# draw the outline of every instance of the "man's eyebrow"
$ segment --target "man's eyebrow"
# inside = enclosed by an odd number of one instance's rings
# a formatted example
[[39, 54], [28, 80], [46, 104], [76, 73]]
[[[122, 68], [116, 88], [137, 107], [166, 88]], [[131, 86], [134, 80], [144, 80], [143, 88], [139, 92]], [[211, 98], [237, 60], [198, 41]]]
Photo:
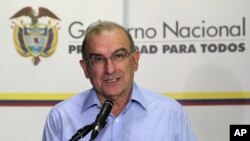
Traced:
[[111, 54], [116, 53], [120, 51], [128, 51], [123, 47], [119, 49], [118, 49]]
[[[116, 53], [120, 51], [128, 51], [123, 47], [121, 48], [120, 48], [114, 51], [112, 54]], [[90, 52], [89, 57], [94, 56], [104, 56], [98, 53], [91, 53]]]
[[103, 56], [101, 54], [95, 53], [91, 53], [90, 52], [89, 57], [94, 56]]

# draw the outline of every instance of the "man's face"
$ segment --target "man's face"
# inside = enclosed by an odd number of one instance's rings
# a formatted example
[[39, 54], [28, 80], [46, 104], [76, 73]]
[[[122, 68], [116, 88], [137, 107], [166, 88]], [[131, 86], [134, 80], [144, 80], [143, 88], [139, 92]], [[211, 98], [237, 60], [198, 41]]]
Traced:
[[[132, 84], [134, 75], [134, 73], [138, 68], [138, 63], [140, 55], [138, 51], [131, 53], [131, 49], [130, 45], [129, 40], [126, 35], [122, 30], [118, 29], [114, 29], [110, 31], [104, 31], [100, 34], [96, 34], [92, 33], [91, 38], [89, 38], [88, 44], [86, 49], [87, 51], [87, 55], [90, 61], [90, 66], [87, 61], [80, 60], [80, 62], [83, 69], [86, 77], [89, 78], [92, 84], [96, 90], [98, 94], [102, 97], [115, 99], [120, 97], [127, 96], [131, 93]], [[121, 56], [125, 53], [129, 53], [125, 56]]]

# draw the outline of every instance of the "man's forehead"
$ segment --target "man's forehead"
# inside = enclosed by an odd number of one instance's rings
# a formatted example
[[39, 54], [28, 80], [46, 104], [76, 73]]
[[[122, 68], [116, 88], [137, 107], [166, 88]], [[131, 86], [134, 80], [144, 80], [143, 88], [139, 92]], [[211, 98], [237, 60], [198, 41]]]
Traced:
[[[118, 28], [111, 30], [103, 30], [102, 32], [96, 33], [94, 32], [89, 35], [87, 43], [89, 45], [95, 43], [97, 41], [102, 38], [111, 37], [113, 38], [110, 38], [115, 40], [113, 40], [114, 41], [122, 42], [124, 44], [130, 44], [130, 41], [126, 33], [127, 32], [125, 32], [122, 30]], [[114, 39], [118, 39], [116, 40]], [[109, 40], [111, 41], [113, 41], [111, 40]], [[113, 37], [112, 36], [115, 36]]]

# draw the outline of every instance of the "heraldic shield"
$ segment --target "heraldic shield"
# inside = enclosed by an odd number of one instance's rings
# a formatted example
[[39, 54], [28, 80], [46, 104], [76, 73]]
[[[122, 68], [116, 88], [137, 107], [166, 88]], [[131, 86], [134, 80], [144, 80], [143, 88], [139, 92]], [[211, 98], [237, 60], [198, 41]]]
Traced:
[[[39, 7], [38, 13], [31, 7], [24, 7], [14, 14], [10, 19], [13, 20], [14, 25], [13, 30], [15, 48], [20, 55], [24, 57], [32, 57], [32, 61], [34, 65], [38, 65], [40, 61], [40, 56], [43, 57], [48, 57], [52, 55], [55, 51], [57, 46], [58, 38], [58, 21], [60, 21], [60, 19], [52, 12], [48, 9], [44, 7]], [[49, 18], [46, 22], [42, 22], [39, 20], [43, 17]], [[28, 17], [29, 21], [25, 20], [25, 17]]]
[[48, 57], [52, 55], [55, 51], [57, 46], [58, 36], [57, 26], [53, 26], [49, 28], [46, 25], [42, 24], [37, 24], [37, 26], [29, 26], [29, 24], [22, 26], [15, 25], [14, 30], [14, 39], [15, 47], [17, 51], [20, 55], [24, 57], [28, 57], [32, 56], [32, 61], [34, 65], [37, 65], [40, 61], [40, 60], [39, 56], [44, 57]]

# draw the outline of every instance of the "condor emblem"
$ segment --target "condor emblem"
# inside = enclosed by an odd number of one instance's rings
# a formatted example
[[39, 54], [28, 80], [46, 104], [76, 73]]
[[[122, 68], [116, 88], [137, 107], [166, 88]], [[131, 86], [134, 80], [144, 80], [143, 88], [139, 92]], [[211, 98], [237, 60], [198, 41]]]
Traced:
[[26, 57], [32, 57], [32, 61], [34, 65], [38, 65], [40, 61], [40, 57], [38, 56], [44, 57], [48, 57], [52, 55], [55, 51], [57, 46], [58, 36], [58, 31], [59, 27], [58, 27], [60, 19], [54, 14], [49, 10], [43, 7], [40, 7], [38, 13], [36, 13], [36, 11], [30, 7], [25, 7], [14, 14], [10, 19], [12, 20], [13, 26], [12, 25], [13, 31], [13, 35], [15, 47], [17, 51], [21, 56]]

